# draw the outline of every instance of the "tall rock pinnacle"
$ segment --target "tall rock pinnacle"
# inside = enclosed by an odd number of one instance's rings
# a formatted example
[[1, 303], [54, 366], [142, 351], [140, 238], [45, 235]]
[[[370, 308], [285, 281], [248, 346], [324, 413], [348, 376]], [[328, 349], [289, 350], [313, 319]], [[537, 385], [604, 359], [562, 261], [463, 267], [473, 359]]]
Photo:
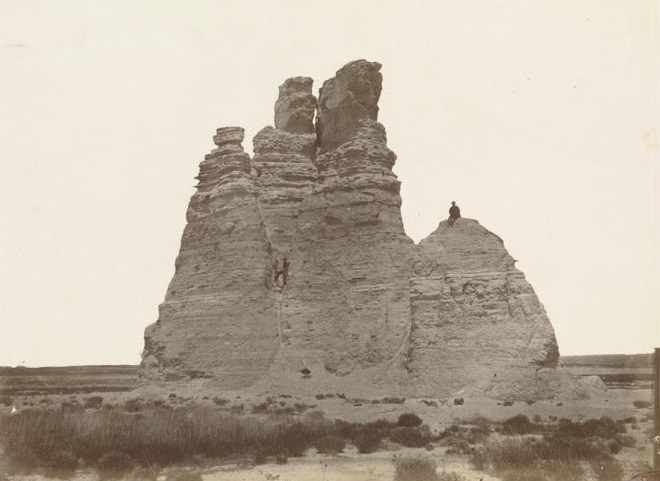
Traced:
[[314, 133], [314, 125], [313, 120], [317, 104], [316, 99], [312, 93], [313, 79], [306, 77], [296, 77], [288, 79], [279, 88], [279, 97], [275, 105], [275, 127], [295, 134], [310, 134]]
[[274, 312], [268, 286], [271, 266], [268, 242], [261, 215], [248, 155], [242, 150], [243, 128], [230, 127], [217, 130], [214, 141], [218, 147], [200, 164], [199, 183], [188, 207], [187, 220], [175, 266], [175, 273], [159, 311], [159, 320], [146, 329], [141, 374], [144, 378], [166, 380], [205, 378], [222, 378], [227, 389], [244, 387], [258, 380], [260, 373], [268, 369], [277, 350], [276, 329], [272, 322]]
[[273, 125], [263, 128], [253, 139], [255, 157], [251, 159], [242, 149], [243, 129], [236, 127], [219, 128], [213, 138], [216, 147], [200, 165], [198, 190], [191, 198], [175, 272], [155, 323], [147, 327], [140, 374], [143, 382], [193, 381], [214, 389], [239, 390], [248, 388], [264, 392], [306, 395], [335, 391], [358, 396], [387, 394], [448, 398], [460, 393], [524, 400], [553, 397], [559, 392], [583, 393], [574, 378], [557, 366], [559, 352], [552, 327], [538, 298], [505, 249], [502, 240], [470, 219], [458, 218], [450, 230], [443, 221], [435, 232], [416, 246], [405, 233], [401, 216], [400, 184], [392, 169], [397, 157], [387, 146], [385, 129], [377, 120], [382, 85], [381, 64], [360, 59], [344, 66], [321, 87], [318, 100], [312, 93], [312, 78], [292, 77], [280, 85]]

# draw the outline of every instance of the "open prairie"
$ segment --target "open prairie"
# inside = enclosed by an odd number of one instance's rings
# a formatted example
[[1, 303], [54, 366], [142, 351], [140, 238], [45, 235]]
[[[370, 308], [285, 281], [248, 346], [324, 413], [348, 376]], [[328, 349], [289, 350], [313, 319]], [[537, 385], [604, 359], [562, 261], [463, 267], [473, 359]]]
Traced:
[[321, 392], [312, 397], [239, 392], [173, 392], [136, 390], [137, 366], [89, 366], [0, 369], [2, 474], [6, 479], [27, 481], [45, 478], [91, 480], [101, 479], [222, 480], [455, 480], [624, 480], [651, 469], [653, 426], [651, 395], [652, 355], [566, 356], [560, 363], [589, 386], [589, 398], [516, 401], [471, 398], [435, 399], [407, 399], [396, 397], [353, 399], [339, 393]]

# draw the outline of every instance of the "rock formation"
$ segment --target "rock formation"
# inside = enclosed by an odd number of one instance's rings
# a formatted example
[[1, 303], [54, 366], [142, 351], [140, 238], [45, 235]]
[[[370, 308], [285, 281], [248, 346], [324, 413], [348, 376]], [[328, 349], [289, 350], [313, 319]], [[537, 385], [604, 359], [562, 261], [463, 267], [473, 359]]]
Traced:
[[458, 219], [450, 229], [444, 222], [417, 246], [405, 235], [400, 210], [399, 182], [392, 171], [397, 156], [387, 147], [385, 129], [377, 120], [382, 81], [379, 63], [360, 60], [347, 64], [321, 87], [318, 102], [312, 93], [312, 79], [304, 77], [288, 78], [280, 88], [275, 108], [275, 127], [265, 127], [255, 137], [253, 159], [242, 150], [243, 130], [234, 126], [218, 130], [214, 140], [217, 146], [200, 165], [199, 184], [191, 200], [175, 272], [156, 322], [146, 329], [141, 375], [144, 382], [208, 379], [209, 385], [228, 390], [255, 388], [265, 391], [315, 394], [319, 392], [374, 393], [448, 398], [461, 392], [510, 399], [552, 398], [559, 390], [576, 389], [573, 379], [557, 366], [559, 352], [551, 324], [533, 290], [506, 251], [501, 240], [471, 219]]

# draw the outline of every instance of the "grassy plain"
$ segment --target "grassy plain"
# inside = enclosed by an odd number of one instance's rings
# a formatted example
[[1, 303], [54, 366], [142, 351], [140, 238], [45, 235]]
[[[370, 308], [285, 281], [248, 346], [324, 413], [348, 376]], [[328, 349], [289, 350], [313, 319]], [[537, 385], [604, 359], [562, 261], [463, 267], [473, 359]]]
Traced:
[[24, 481], [48, 478], [82, 480], [127, 479], [195, 481], [252, 480], [424, 480], [448, 481], [502, 479], [506, 481], [623, 480], [650, 469], [653, 429], [650, 382], [651, 356], [579, 356], [562, 358], [562, 364], [578, 376], [599, 376], [607, 387], [584, 400], [559, 399], [530, 402], [502, 402], [490, 399], [467, 398], [459, 406], [450, 399], [349, 399], [341, 393], [319, 393], [312, 398], [299, 398], [288, 394], [253, 396], [221, 392], [185, 397], [173, 392], [157, 397], [136, 396], [133, 390], [137, 372], [136, 366], [89, 366], [62, 368], [0, 368], [0, 480]]

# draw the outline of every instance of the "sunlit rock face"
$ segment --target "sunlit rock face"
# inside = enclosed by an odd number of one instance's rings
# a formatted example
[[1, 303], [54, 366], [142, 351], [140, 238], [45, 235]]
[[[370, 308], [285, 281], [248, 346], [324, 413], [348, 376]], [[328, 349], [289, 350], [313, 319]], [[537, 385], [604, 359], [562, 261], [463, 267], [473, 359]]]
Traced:
[[392, 171], [397, 156], [387, 147], [385, 128], [378, 122], [378, 102], [382, 88], [381, 64], [360, 60], [347, 64], [321, 86], [318, 101], [312, 92], [313, 80], [304, 76], [288, 79], [280, 86], [275, 108], [275, 126], [264, 127], [253, 139], [254, 155], [252, 159], [242, 150], [243, 130], [237, 127], [219, 128], [213, 140], [217, 146], [200, 165], [199, 184], [191, 200], [175, 273], [160, 309], [158, 321], [147, 328], [140, 378], [145, 382], [203, 379], [216, 388], [231, 390], [251, 388], [269, 392], [308, 394], [339, 392], [358, 395], [399, 395], [447, 398], [470, 394], [511, 399], [549, 398], [566, 389], [580, 396], [575, 380], [557, 366], [558, 350], [554, 332], [542, 305], [498, 237], [470, 219], [460, 218], [450, 227], [444, 222], [417, 246], [406, 236], [401, 217], [400, 183]]
[[187, 220], [175, 266], [175, 273], [159, 311], [159, 320], [146, 329], [141, 375], [150, 379], [176, 380], [200, 377], [221, 378], [228, 388], [238, 388], [255, 382], [263, 371], [268, 369], [277, 351], [276, 327], [272, 322], [276, 311], [270, 294], [270, 247], [259, 204], [255, 179], [251, 172], [250, 159], [241, 146], [243, 128], [219, 128], [214, 138], [217, 148], [200, 164], [199, 183], [188, 207]]
[[412, 318], [411, 350], [407, 365], [410, 373], [410, 383], [419, 395], [446, 395], [463, 390], [486, 393], [502, 398], [531, 399], [550, 397], [561, 387], [562, 379], [568, 375], [557, 368], [559, 353], [553, 329], [542, 305], [521, 271], [515, 268], [515, 262], [505, 249], [502, 240], [472, 219], [458, 218], [451, 227], [444, 220], [435, 231], [418, 245], [412, 268], [410, 291]]

